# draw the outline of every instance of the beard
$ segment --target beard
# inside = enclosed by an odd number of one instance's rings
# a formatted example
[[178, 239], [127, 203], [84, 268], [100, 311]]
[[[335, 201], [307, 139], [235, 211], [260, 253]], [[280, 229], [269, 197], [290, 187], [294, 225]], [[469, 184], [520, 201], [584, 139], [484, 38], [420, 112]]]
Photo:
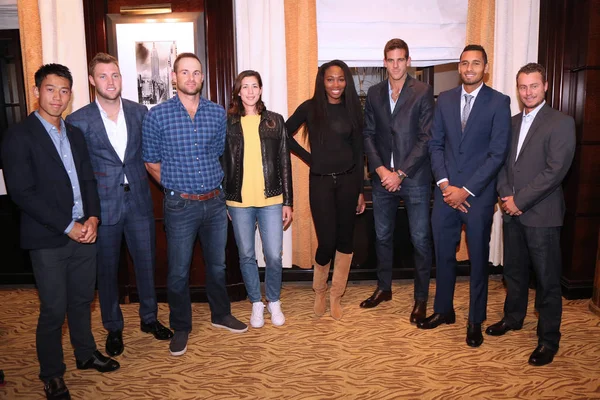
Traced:
[[117, 90], [113, 92], [108, 92], [104, 90], [97, 87], [96, 86], [96, 91], [98, 96], [108, 100], [115, 100], [120, 97], [121, 93], [121, 89]]
[[192, 89], [185, 85], [177, 86], [178, 91], [179, 91], [187, 95], [194, 96], [201, 92], [202, 84], [196, 86], [196, 87]]

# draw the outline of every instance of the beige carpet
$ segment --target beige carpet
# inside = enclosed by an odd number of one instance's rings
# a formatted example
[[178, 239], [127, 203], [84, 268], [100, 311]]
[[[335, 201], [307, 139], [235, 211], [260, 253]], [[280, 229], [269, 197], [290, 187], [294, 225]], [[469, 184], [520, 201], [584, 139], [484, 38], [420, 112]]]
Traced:
[[[283, 327], [273, 327], [268, 319], [262, 329], [250, 329], [246, 334], [235, 334], [210, 327], [208, 304], [193, 304], [194, 329], [185, 355], [178, 358], [168, 355], [168, 342], [159, 342], [139, 330], [136, 304], [124, 305], [125, 325], [125, 353], [118, 357], [122, 369], [109, 374], [77, 370], [67, 334], [64, 339], [67, 369], [65, 380], [74, 399], [404, 399], [581, 399], [600, 398], [600, 318], [588, 311], [588, 300], [564, 301], [563, 336], [560, 352], [551, 365], [539, 368], [528, 366], [527, 358], [536, 345], [536, 317], [531, 309], [522, 330], [497, 338], [486, 337], [482, 346], [474, 350], [464, 343], [467, 311], [468, 281], [457, 283], [456, 300], [457, 323], [428, 331], [419, 330], [409, 324], [408, 317], [412, 304], [412, 282], [402, 281], [394, 283], [394, 300], [372, 310], [359, 309], [358, 304], [372, 292], [373, 285], [350, 283], [343, 301], [346, 313], [342, 322], [337, 322], [328, 316], [317, 318], [311, 313], [313, 296], [310, 286], [302, 284], [284, 284], [282, 300], [287, 322]], [[44, 399], [35, 352], [35, 331], [38, 309], [36, 290], [0, 290], [0, 368], [5, 370], [7, 385], [0, 389], [0, 399]], [[501, 317], [504, 293], [501, 282], [497, 278], [490, 281], [488, 322], [493, 323]], [[103, 351], [105, 335], [101, 325], [99, 308], [96, 302], [93, 308], [93, 329], [99, 348]], [[232, 304], [234, 314], [244, 321], [248, 321], [252, 305], [245, 301]], [[168, 306], [161, 303], [159, 317], [164, 322], [168, 322]], [[533, 303], [533, 291], [530, 295], [530, 307]], [[432, 283], [431, 296], [436, 291]]]

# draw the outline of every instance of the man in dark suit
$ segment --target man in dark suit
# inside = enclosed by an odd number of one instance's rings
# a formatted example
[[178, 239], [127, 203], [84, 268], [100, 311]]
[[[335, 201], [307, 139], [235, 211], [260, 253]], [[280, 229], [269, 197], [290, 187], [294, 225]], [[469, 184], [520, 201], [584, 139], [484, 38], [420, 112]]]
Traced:
[[529, 63], [517, 72], [517, 86], [519, 97], [524, 106], [523, 112], [512, 117], [513, 137], [509, 155], [498, 177], [497, 189], [502, 201], [504, 248], [504, 273], [507, 289], [503, 320], [488, 327], [486, 333], [493, 336], [500, 336], [511, 330], [520, 330], [527, 312], [529, 275], [530, 265], [535, 272], [537, 287], [535, 304], [539, 314], [538, 329], [538, 345], [529, 358], [529, 363], [535, 366], [550, 364], [559, 347], [562, 306], [560, 281], [561, 269], [560, 232], [565, 211], [565, 207], [561, 183], [568, 171], [574, 156], [576, 140], [574, 118], [553, 109], [545, 103], [545, 96], [548, 86], [545, 68], [537, 63]]
[[44, 388], [48, 399], [71, 399], [63, 379], [66, 368], [63, 360], [62, 328], [66, 315], [78, 369], [95, 369], [101, 372], [113, 371], [119, 368], [118, 362], [102, 355], [97, 349], [91, 329], [91, 315], [90, 306], [95, 293], [96, 255], [96, 234], [100, 213], [100, 202], [86, 144], [82, 134], [78, 129], [63, 121], [61, 115], [67, 107], [71, 98], [72, 76], [67, 67], [57, 64], [46, 64], [36, 72], [34, 94], [39, 99], [39, 109], [31, 114], [24, 121], [9, 128], [2, 143], [2, 155], [8, 193], [21, 210], [20, 238], [22, 247], [29, 250], [40, 299], [40, 312], [36, 335], [36, 346], [40, 367], [40, 378], [45, 384]]
[[483, 341], [481, 324], [486, 318], [488, 279], [489, 244], [494, 207], [497, 201], [496, 184], [497, 173], [505, 160], [509, 145], [511, 132], [510, 119], [510, 98], [490, 88], [483, 83], [483, 78], [488, 69], [487, 56], [483, 47], [478, 45], [469, 45], [462, 51], [458, 68], [463, 85], [439, 95], [432, 127], [432, 137], [429, 144], [432, 168], [437, 186], [432, 217], [432, 223], [436, 261], [436, 295], [434, 305], [434, 314], [418, 324], [420, 329], [432, 329], [443, 323], [450, 324], [455, 322], [453, 299], [456, 276], [456, 248], [460, 241], [461, 227], [465, 224], [471, 266], [470, 283], [470, 302], [466, 342], [469, 346], [478, 347]]
[[67, 117], [67, 121], [82, 130], [89, 148], [92, 165], [97, 180], [102, 214], [102, 223], [98, 231], [98, 288], [103, 324], [108, 333], [105, 349], [110, 356], [120, 355], [124, 349], [122, 334], [124, 325], [122, 312], [119, 306], [118, 273], [123, 234], [133, 260], [140, 301], [139, 313], [142, 331], [152, 333], [159, 341], [172, 338], [172, 332], [157, 320], [157, 302], [154, 283], [155, 261], [155, 224], [148, 177], [142, 158], [142, 121], [148, 109], [143, 105], [121, 98], [122, 82], [118, 62], [114, 57], [100, 52], [91, 60], [89, 68], [89, 80], [96, 90], [96, 100]]
[[411, 240], [414, 247], [415, 273], [414, 295], [415, 303], [410, 318], [411, 323], [425, 318], [432, 258], [432, 244], [430, 224], [431, 174], [428, 152], [429, 131], [433, 113], [434, 102], [432, 88], [428, 85], [413, 78], [407, 72], [411, 62], [407, 43], [400, 39], [392, 39], [384, 46], [384, 64], [388, 72], [388, 79], [370, 88], [368, 92], [365, 109], [364, 144], [370, 170], [373, 174], [373, 205], [376, 239], [378, 284], [374, 293], [359, 305], [364, 308], [371, 308], [392, 298], [393, 241], [397, 209], [401, 198], [404, 202], [408, 216]]

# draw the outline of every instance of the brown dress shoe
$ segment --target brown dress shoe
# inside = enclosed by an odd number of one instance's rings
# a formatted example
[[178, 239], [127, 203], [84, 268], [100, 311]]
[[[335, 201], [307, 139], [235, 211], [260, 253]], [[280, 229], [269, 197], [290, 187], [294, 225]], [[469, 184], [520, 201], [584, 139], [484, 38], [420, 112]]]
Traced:
[[44, 389], [46, 396], [47, 400], [71, 400], [70, 394], [66, 386], [62, 377], [56, 377], [51, 379], [45, 384]]
[[392, 299], [392, 291], [384, 291], [378, 288], [377, 288], [371, 296], [362, 302], [361, 301], [360, 308], [373, 308], [380, 304], [380, 303], [384, 301], [388, 301]]
[[426, 315], [427, 301], [417, 300], [414, 305], [413, 310], [410, 315], [410, 322], [412, 323], [416, 323], [426, 318]]

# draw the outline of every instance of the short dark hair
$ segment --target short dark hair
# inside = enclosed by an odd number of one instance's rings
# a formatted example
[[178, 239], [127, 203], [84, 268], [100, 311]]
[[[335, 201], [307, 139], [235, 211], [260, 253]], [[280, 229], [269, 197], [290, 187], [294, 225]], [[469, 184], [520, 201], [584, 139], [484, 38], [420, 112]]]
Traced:
[[541, 74], [542, 78], [542, 82], [545, 83], [547, 79], [546, 75], [546, 71], [545, 67], [538, 63], [528, 63], [519, 69], [516, 76], [518, 82], [518, 78], [521, 73], [528, 74], [538, 72]]
[[192, 58], [198, 61], [202, 68], [202, 64], [198, 56], [193, 53], [188, 52], [186, 53], [182, 53], [177, 56], [173, 64], [173, 71], [177, 73], [177, 68], [180, 60], [186, 58]]
[[[231, 116], [245, 116], [246, 112], [240, 97], [239, 95], [241, 88], [242, 80], [247, 77], [254, 77], [257, 79], [259, 87], [262, 89], [263, 85], [261, 76], [257, 71], [249, 70], [245, 70], [240, 73], [235, 80], [231, 97], [231, 101], [227, 113]], [[256, 105], [256, 113], [260, 115], [266, 108], [261, 95]]]
[[48, 75], [56, 75], [63, 78], [67, 79], [69, 82], [69, 88], [72, 88], [73, 83], [73, 79], [70, 70], [66, 66], [59, 64], [54, 63], [50, 63], [41, 66], [36, 72], [34, 76], [36, 88], [40, 88], [43, 81]]
[[409, 54], [409, 48], [407, 44], [404, 40], [397, 38], [393, 38], [387, 42], [384, 48], [384, 58], [385, 60], [387, 58], [387, 54], [389, 51], [397, 49], [401, 49], [405, 50], [405, 55], [408, 60]]
[[101, 52], [96, 54], [90, 62], [88, 69], [89, 71], [89, 75], [93, 76], [96, 65], [101, 64], [107, 64], [114, 63], [119, 69], [119, 64], [117, 59], [113, 56], [106, 53]]
[[488, 59], [487, 54], [483, 46], [482, 46], [478, 44], [468, 44], [463, 50], [460, 57], [462, 60], [462, 55], [464, 52], [471, 51], [479, 51], [482, 53], [484, 64], [488, 64]]

